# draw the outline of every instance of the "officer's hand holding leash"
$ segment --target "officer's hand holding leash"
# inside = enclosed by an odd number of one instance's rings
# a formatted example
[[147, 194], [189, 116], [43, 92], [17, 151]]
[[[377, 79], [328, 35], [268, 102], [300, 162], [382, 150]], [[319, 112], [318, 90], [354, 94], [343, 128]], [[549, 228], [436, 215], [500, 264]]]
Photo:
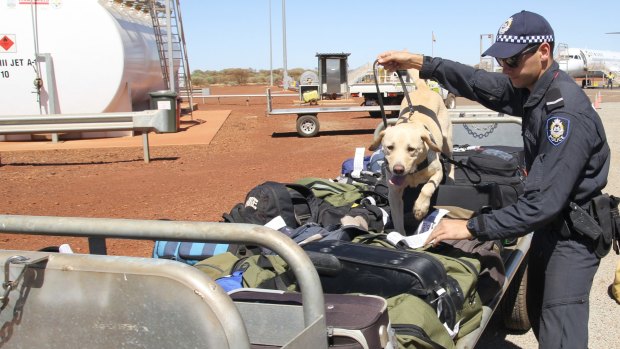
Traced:
[[387, 51], [382, 53], [377, 57], [378, 63], [382, 65], [385, 69], [389, 71], [393, 71], [409, 69], [421, 69], [423, 61], [423, 56], [418, 54], [413, 54], [407, 51]]

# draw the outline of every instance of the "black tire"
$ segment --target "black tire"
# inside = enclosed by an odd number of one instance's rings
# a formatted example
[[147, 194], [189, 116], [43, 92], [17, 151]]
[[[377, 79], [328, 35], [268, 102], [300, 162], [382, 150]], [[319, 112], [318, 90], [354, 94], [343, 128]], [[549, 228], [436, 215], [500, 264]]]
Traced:
[[447, 98], [445, 100], [445, 105], [447, 109], [452, 109], [456, 108], [456, 97], [452, 94], [448, 94]]
[[300, 136], [305, 137], [313, 137], [317, 135], [319, 131], [320, 125], [319, 121], [317, 116], [313, 114], [307, 114], [303, 115], [299, 115], [297, 119], [296, 126], [297, 131]]
[[509, 330], [516, 331], [528, 331], [531, 327], [526, 306], [527, 273], [528, 267], [526, 259], [519, 268], [515, 275], [502, 300], [500, 306], [504, 327]]

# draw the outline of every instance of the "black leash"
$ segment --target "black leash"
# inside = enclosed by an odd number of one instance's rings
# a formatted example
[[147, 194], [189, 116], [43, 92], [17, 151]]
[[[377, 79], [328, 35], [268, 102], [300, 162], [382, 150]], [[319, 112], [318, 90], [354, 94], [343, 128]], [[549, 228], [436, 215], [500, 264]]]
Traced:
[[382, 94], [379, 87], [378, 80], [377, 71], [376, 66], [379, 60], [375, 60], [373, 64], [373, 72], [374, 80], [378, 98], [382, 119], [383, 119], [384, 129], [387, 129], [388, 125], [383, 102]]
[[[376, 66], [379, 60], [375, 60], [373, 64], [373, 73], [378, 99], [378, 101], [384, 126], [384, 129], [388, 127], [386, 114], [385, 113], [383, 98], [378, 82], [377, 70]], [[409, 115], [413, 114], [414, 110], [412, 102], [408, 93], [407, 87], [404, 81], [403, 76], [403, 71], [398, 69], [397, 73], [403, 92], [407, 101], [409, 109]]]
[[[455, 166], [455, 168], [461, 168], [464, 174], [469, 181], [474, 184], [481, 184], [482, 178], [480, 172], [476, 169], [466, 164], [462, 161], [456, 161], [446, 155], [442, 151], [441, 156], [441, 163], [443, 164], [447, 163]], [[478, 180], [473, 180], [468, 172], [468, 170], [470, 171], [478, 177]], [[446, 172], [445, 171], [446, 169], [444, 168], [444, 177]]]
[[406, 98], [408, 104], [410, 116], [414, 111], [413, 105], [408, 92], [407, 87], [404, 81], [403, 76], [403, 71], [398, 69], [397, 74], [397, 75], [401, 84], [405, 98]]

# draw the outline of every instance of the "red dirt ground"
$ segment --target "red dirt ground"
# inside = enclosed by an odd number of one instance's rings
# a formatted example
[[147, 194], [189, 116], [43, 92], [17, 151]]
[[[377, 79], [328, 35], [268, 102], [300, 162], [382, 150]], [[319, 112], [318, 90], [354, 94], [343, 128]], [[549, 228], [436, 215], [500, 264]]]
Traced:
[[[179, 220], [196, 221], [217, 221], [237, 203], [243, 201], [248, 190], [266, 180], [291, 181], [307, 176], [337, 177], [343, 160], [353, 156], [355, 147], [365, 147], [370, 143], [373, 131], [380, 121], [360, 113], [320, 114], [321, 132], [319, 137], [301, 139], [296, 132], [294, 115], [267, 117], [265, 98], [251, 97], [247, 106], [246, 98], [224, 98], [219, 101], [197, 99], [199, 110], [233, 110], [209, 145], [151, 146], [151, 163], [144, 163], [142, 147], [90, 149], [2, 152], [0, 172], [0, 210], [3, 214]], [[7, 235], [0, 234], [0, 249], [36, 249], [69, 241], [75, 252], [88, 253], [86, 239]], [[151, 241], [108, 240], [108, 254], [136, 256], [149, 256], [152, 248]], [[212, 94], [253, 94], [265, 92], [265, 86], [214, 87], [210, 88]], [[292, 108], [294, 97], [274, 98], [275, 108]]]
[[[309, 176], [331, 178], [338, 176], [342, 160], [353, 156], [356, 147], [366, 147], [372, 139], [372, 135], [380, 120], [358, 113], [321, 114], [319, 118], [321, 125], [320, 137], [302, 138], [296, 134], [294, 115], [266, 117], [265, 97], [251, 97], [247, 102], [245, 98], [206, 99], [204, 104], [201, 98], [196, 99], [199, 110], [232, 110], [231, 114], [208, 145], [151, 146], [151, 164], [143, 162], [143, 147], [23, 151], [2, 152], [0, 171], [0, 212], [5, 214], [177, 220], [198, 221], [217, 221], [237, 203], [242, 201], [250, 188], [266, 180], [287, 182]], [[0, 249], [34, 249], [69, 242], [76, 252], [88, 253], [87, 241], [82, 238], [57, 238], [34, 236], [0, 235]], [[151, 241], [108, 240], [108, 254], [135, 256], [149, 256], [152, 248]], [[224, 87], [212, 86], [210, 94], [252, 94], [265, 93], [266, 86], [248, 86]], [[274, 108], [289, 108], [294, 106], [294, 97], [274, 98]], [[457, 104], [462, 105], [472, 103], [459, 98]]]

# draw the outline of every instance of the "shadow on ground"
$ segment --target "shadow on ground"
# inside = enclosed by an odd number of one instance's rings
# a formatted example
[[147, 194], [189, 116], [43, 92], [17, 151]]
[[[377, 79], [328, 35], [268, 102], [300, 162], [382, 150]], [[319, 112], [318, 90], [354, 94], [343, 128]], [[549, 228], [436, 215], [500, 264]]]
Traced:
[[[374, 134], [375, 129], [357, 129], [355, 130], [337, 130], [319, 131], [318, 137], [338, 136], [347, 135], [373, 134]], [[272, 132], [272, 138], [276, 138], [301, 137], [297, 132]]]
[[[57, 163], [53, 162], [45, 163], [22, 163], [24, 162], [16, 163], [9, 163], [3, 162], [0, 166], [13, 166], [17, 167], [24, 166], [31, 166], [35, 167], [40, 166], [63, 166], [86, 165], [91, 165], [114, 164], [123, 163], [144, 162], [144, 158], [138, 158], [136, 159], [127, 160], [105, 161], [77, 162], [65, 162]], [[179, 157], [160, 157], [158, 158], [150, 158], [150, 162], [161, 161], [174, 161], [179, 159]]]

